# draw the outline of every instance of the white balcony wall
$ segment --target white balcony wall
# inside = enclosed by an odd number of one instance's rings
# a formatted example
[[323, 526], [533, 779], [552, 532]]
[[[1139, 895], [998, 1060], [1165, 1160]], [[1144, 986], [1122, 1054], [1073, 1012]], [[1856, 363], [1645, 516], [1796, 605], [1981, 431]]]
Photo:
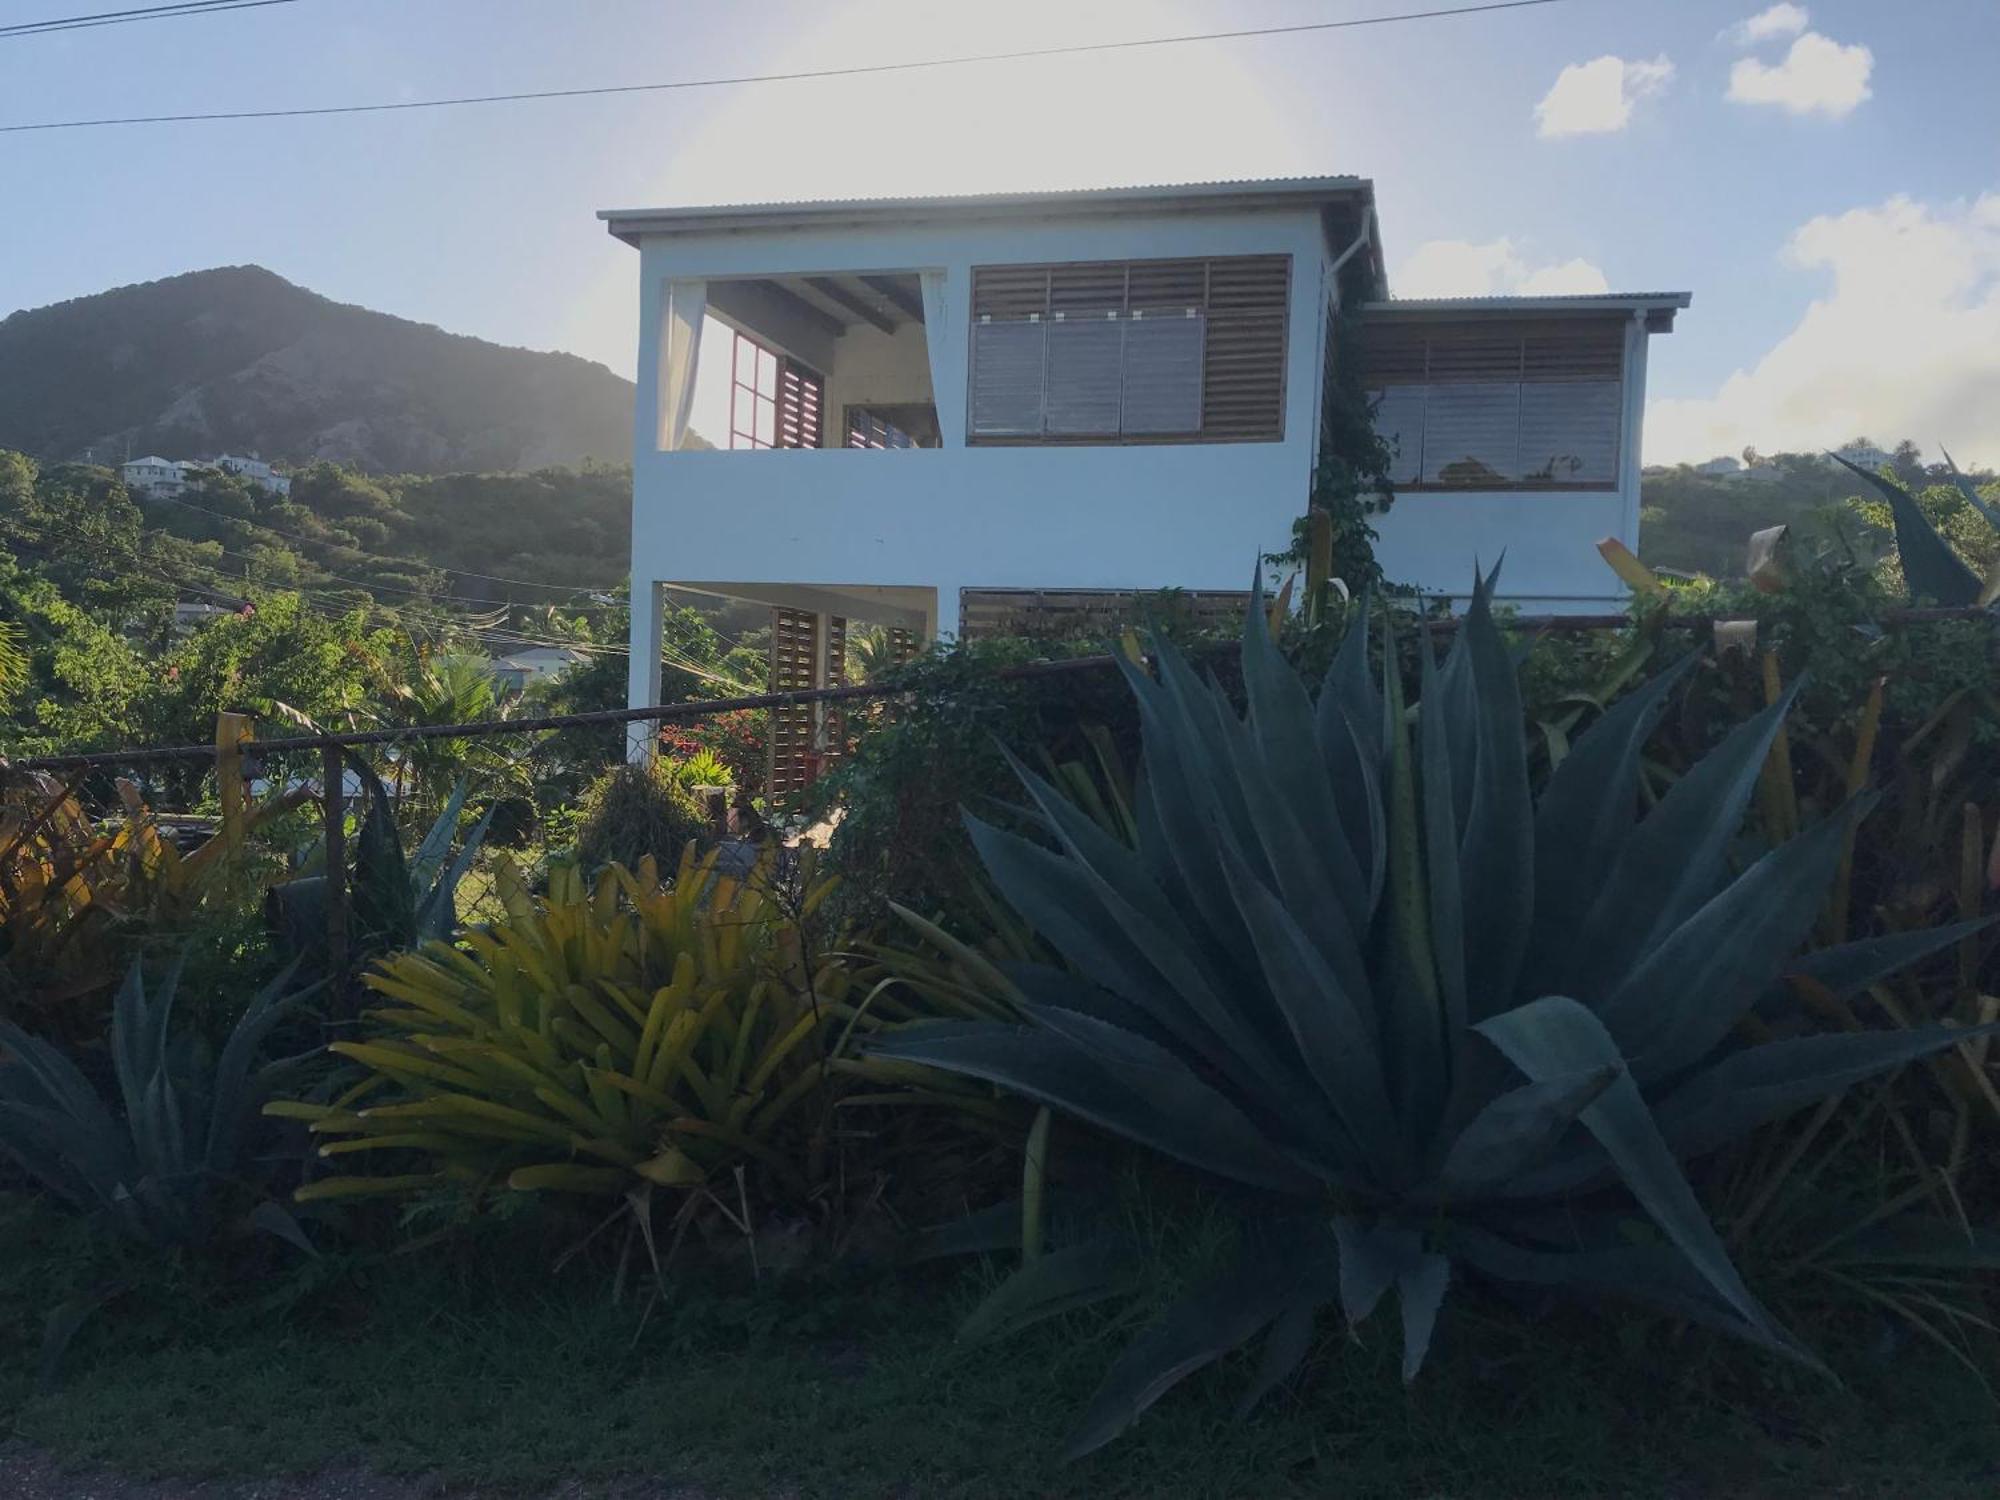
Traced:
[[[938, 589], [940, 631], [954, 632], [960, 587], [1241, 589], [1261, 552], [1284, 545], [1308, 492], [1317, 436], [1326, 249], [1316, 210], [1284, 209], [1069, 220], [1034, 219], [658, 236], [641, 244], [642, 332], [633, 521], [633, 598], [658, 581], [926, 586]], [[1032, 447], [963, 446], [911, 451], [792, 450], [752, 453], [660, 451], [660, 312], [670, 280], [705, 281], [719, 310], [730, 278], [858, 272], [931, 272], [927, 295], [946, 315], [891, 339], [865, 327], [835, 339], [825, 370], [830, 435], [848, 402], [936, 399], [948, 445], [965, 401], [971, 270], [975, 265], [1274, 253], [1293, 256], [1284, 435], [1280, 442]], [[911, 392], [910, 353], [925, 347], [935, 396]]]

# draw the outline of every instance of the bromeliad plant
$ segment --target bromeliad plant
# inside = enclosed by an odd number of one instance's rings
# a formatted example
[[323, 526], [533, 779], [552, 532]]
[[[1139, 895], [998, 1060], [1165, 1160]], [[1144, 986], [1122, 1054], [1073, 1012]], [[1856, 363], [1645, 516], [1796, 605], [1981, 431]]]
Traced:
[[[589, 884], [575, 867], [557, 867], [543, 903], [508, 885], [509, 918], [463, 936], [461, 948], [439, 940], [385, 959], [363, 981], [387, 1003], [371, 1014], [380, 1034], [330, 1048], [368, 1070], [369, 1078], [331, 1106], [284, 1101], [267, 1112], [307, 1120], [333, 1161], [380, 1153], [417, 1161], [417, 1170], [324, 1178], [301, 1189], [301, 1200], [425, 1190], [444, 1185], [574, 1193], [629, 1207], [649, 1235], [654, 1189], [674, 1190], [687, 1216], [705, 1199], [734, 1212], [748, 1201], [734, 1174], [745, 1170], [762, 1194], [799, 1206], [819, 1180], [827, 1145], [827, 1051], [843, 1027], [848, 981], [844, 962], [803, 953], [798, 915], [775, 895], [763, 867], [741, 881], [718, 875], [716, 853], [697, 861], [690, 845], [673, 882], [664, 886], [649, 859], [635, 873], [615, 865]], [[808, 882], [801, 911], [816, 908], [827, 887]], [[705, 1193], [710, 1184], [729, 1185], [727, 1200]]]
[[[1944, 1027], [1739, 1042], [1738, 1023], [1772, 990], [1821, 911], [1857, 802], [1736, 872], [1731, 850], [1791, 695], [1737, 728], [1640, 817], [1639, 752], [1688, 660], [1615, 705], [1575, 742], [1536, 802], [1530, 791], [1515, 665], [1493, 617], [1485, 578], [1442, 667], [1421, 648], [1421, 702], [1407, 706], [1393, 665], [1373, 680], [1364, 610], [1313, 701], [1272, 640], [1258, 593], [1240, 647], [1248, 715], [1169, 647], [1157, 648], [1158, 677], [1125, 663], [1145, 735], [1134, 841], [1115, 838], [1044, 779], [1017, 765], [1043, 836], [1039, 842], [967, 817], [977, 849], [998, 890], [1069, 966], [1010, 969], [1028, 1024], [941, 1023], [873, 1041], [874, 1054], [989, 1080], [1272, 1198], [1272, 1210], [1237, 1264], [1174, 1309], [1116, 1362], [1073, 1437], [1073, 1456], [1107, 1443], [1179, 1378], [1266, 1332], [1269, 1346], [1252, 1401], [1298, 1367], [1318, 1308], [1334, 1301], [1357, 1324], [1393, 1289], [1401, 1306], [1406, 1378], [1417, 1375], [1455, 1268], [1516, 1284], [1642, 1297], [1804, 1361], [1813, 1358], [1752, 1296], [1678, 1164], [1786, 1113], [1973, 1034]], [[1820, 950], [1811, 972], [1838, 991], [1962, 938], [1964, 925]], [[1632, 1237], [1631, 1201], [1651, 1220], [1652, 1235]]]

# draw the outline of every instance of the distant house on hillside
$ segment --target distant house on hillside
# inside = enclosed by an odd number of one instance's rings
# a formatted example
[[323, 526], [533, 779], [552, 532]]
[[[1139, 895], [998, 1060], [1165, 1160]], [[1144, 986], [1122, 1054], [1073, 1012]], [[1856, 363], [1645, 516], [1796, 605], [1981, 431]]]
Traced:
[[217, 457], [211, 466], [256, 485], [277, 496], [288, 496], [290, 489], [291, 479], [275, 472], [270, 464], [256, 457], [225, 454]]
[[1894, 454], [1864, 440], [1846, 444], [1834, 451], [1837, 456], [1865, 470], [1872, 472], [1891, 465], [1894, 459]]
[[[771, 605], [774, 689], [839, 681], [850, 621], [884, 626], [896, 651], [1034, 611], [1090, 615], [1133, 595], [1167, 589], [1234, 612], [1260, 554], [1285, 546], [1310, 496], [1332, 386], [1326, 377], [1335, 339], [1359, 323], [1352, 350], [1393, 460], [1398, 504], [1378, 521], [1380, 560], [1393, 580], [1463, 597], [1476, 564], [1507, 558], [1500, 593], [1526, 610], [1598, 612], [1622, 602], [1623, 587], [1595, 550], [1606, 535], [1638, 547], [1641, 418], [1649, 336], [1669, 331], [1688, 293], [1389, 300], [1370, 181], [1336, 177], [1012, 194], [606, 211], [609, 232], [640, 250], [640, 352], [632, 534], [631, 705], [658, 702], [665, 586]], [[808, 779], [832, 744], [825, 711], [774, 710], [774, 792]], [[690, 429], [706, 434], [716, 451], [689, 451]]]
[[520, 693], [534, 682], [555, 679], [588, 659], [587, 653], [573, 648], [534, 646], [492, 661], [490, 670], [498, 686], [504, 691]]
[[121, 477], [128, 490], [150, 498], [178, 496], [186, 487], [185, 463], [156, 456], [127, 461], [121, 465]]
[[1692, 466], [1695, 473], [1708, 477], [1726, 478], [1735, 476], [1741, 473], [1744, 466], [1736, 457], [1723, 455]]
[[224, 454], [213, 460], [173, 460], [152, 456], [126, 462], [121, 467], [121, 475], [128, 490], [150, 498], [171, 498], [180, 495], [202, 470], [213, 470], [239, 477], [277, 496], [289, 495], [291, 481], [258, 458]]

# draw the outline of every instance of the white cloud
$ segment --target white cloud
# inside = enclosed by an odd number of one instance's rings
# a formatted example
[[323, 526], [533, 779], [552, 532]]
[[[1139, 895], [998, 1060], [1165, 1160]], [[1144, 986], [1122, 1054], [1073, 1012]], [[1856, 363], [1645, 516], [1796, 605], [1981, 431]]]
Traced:
[[1805, 30], [1809, 21], [1809, 12], [1802, 6], [1782, 0], [1765, 10], [1738, 23], [1723, 34], [1740, 45], [1749, 45], [1774, 37], [1796, 36]]
[[[1901, 195], [1879, 205], [1813, 219], [1791, 236], [1782, 258], [1798, 270], [1831, 272], [1831, 289], [1810, 305], [1797, 325], [1753, 366], [1730, 375], [1711, 398], [1657, 400], [1649, 404], [1646, 435], [1648, 461], [1695, 460], [1753, 445], [1765, 451], [1801, 451], [1836, 446], [1864, 430], [1888, 442], [1910, 436], [1927, 449], [1940, 442], [1963, 463], [2000, 464], [2000, 190], [1974, 200], [1926, 206]], [[1700, 299], [1675, 339], [1695, 333]]]
[[1737, 60], [1731, 70], [1728, 97], [1736, 102], [1775, 105], [1795, 114], [1821, 113], [1838, 119], [1872, 96], [1869, 81], [1873, 63], [1873, 53], [1864, 44], [1843, 45], [1810, 30], [1795, 38], [1781, 63], [1773, 65], [1751, 56]]
[[1438, 239], [1421, 244], [1391, 277], [1394, 293], [1401, 297], [1489, 296], [1506, 294], [1545, 295], [1606, 292], [1610, 289], [1601, 269], [1582, 258], [1540, 265], [1530, 265], [1512, 240], [1504, 237], [1485, 243]]
[[1534, 109], [1539, 135], [1546, 138], [1620, 131], [1628, 124], [1637, 101], [1662, 92], [1674, 76], [1674, 65], [1665, 55], [1649, 60], [1626, 60], [1609, 54], [1589, 62], [1565, 66], [1552, 87]]

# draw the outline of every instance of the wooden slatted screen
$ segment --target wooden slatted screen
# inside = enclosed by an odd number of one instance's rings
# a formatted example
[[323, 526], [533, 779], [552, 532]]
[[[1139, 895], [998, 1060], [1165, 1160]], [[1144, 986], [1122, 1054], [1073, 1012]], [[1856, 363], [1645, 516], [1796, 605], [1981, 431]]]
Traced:
[[1283, 437], [1291, 258], [1285, 254], [1215, 258], [974, 267], [970, 442], [1168, 442], [1275, 441]]
[[[848, 752], [847, 723], [843, 706], [838, 701], [816, 704], [820, 712], [817, 753], [808, 768], [813, 780], [830, 770]], [[830, 617], [825, 654], [824, 686], [838, 686], [845, 683], [848, 622], [844, 617]]]
[[822, 445], [824, 392], [822, 378], [814, 371], [792, 359], [783, 358], [779, 365], [776, 407], [776, 448], [817, 448]]
[[1622, 432], [1625, 321], [1621, 315], [1564, 319], [1439, 322], [1372, 321], [1365, 330], [1366, 384], [1377, 400], [1376, 428], [1397, 453], [1391, 476], [1400, 485], [1417, 488], [1616, 488]]
[[917, 632], [902, 627], [891, 627], [888, 631], [888, 652], [891, 663], [901, 663], [912, 659], [919, 654], [921, 641]]
[[[775, 706], [769, 713], [769, 770], [766, 783], [767, 795], [779, 796], [803, 790], [809, 784], [814, 724], [814, 704]], [[817, 614], [776, 607], [772, 609], [770, 692], [804, 691], [814, 686], [819, 647]]]

